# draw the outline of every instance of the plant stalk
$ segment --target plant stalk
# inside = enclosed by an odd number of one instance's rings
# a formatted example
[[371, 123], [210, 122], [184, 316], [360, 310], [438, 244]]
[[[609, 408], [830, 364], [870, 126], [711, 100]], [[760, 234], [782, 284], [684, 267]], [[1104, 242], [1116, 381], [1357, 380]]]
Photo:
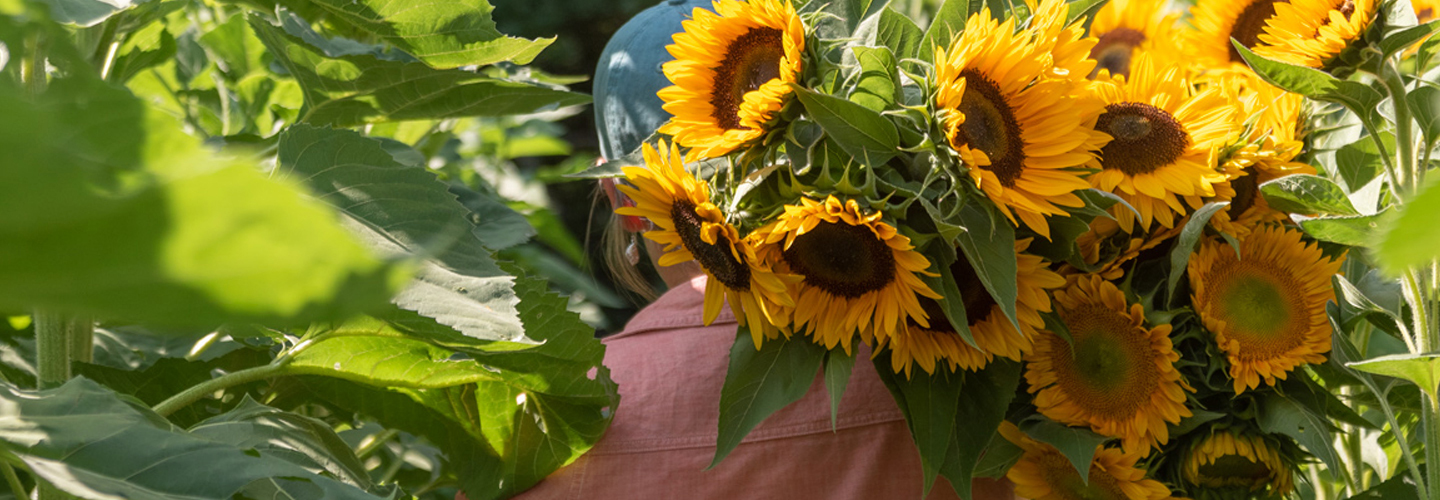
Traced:
[[191, 387], [167, 399], [154, 407], [153, 411], [162, 416], [167, 416], [177, 410], [197, 401], [210, 394], [223, 389], [288, 373], [289, 356], [284, 356], [267, 365], [241, 370], [223, 375]]
[[10, 490], [17, 500], [29, 498], [13, 467], [8, 463], [0, 462], [0, 470], [2, 470]]
[[70, 362], [71, 349], [69, 345], [72, 337], [70, 333], [71, 319], [63, 315], [51, 311], [35, 310], [34, 317], [36, 336], [37, 362], [37, 385], [41, 390], [60, 386], [72, 377]]
[[36, 33], [29, 41], [30, 48], [29, 55], [22, 67], [22, 78], [30, 95], [34, 97], [43, 93], [47, 85], [47, 42], [42, 34]]
[[1397, 187], [1407, 198], [1415, 192], [1423, 175], [1417, 168], [1413, 122], [1406, 98], [1407, 93], [1403, 77], [1393, 61], [1387, 60], [1382, 69], [1381, 80], [1389, 92], [1395, 113], [1395, 136], [1399, 170], [1406, 178], [1405, 182]]

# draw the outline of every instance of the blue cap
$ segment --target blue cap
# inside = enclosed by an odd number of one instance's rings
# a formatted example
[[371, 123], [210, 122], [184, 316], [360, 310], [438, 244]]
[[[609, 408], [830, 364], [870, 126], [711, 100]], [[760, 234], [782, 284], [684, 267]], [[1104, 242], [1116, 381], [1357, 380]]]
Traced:
[[712, 8], [710, 0], [666, 0], [639, 13], [618, 30], [607, 44], [597, 64], [593, 89], [595, 118], [602, 156], [607, 159], [614, 159], [630, 153], [671, 117], [662, 107], [663, 103], [656, 93], [671, 84], [662, 72], [662, 65], [673, 58], [664, 47], [673, 44], [672, 36], [683, 29], [682, 21], [690, 18], [695, 7]]

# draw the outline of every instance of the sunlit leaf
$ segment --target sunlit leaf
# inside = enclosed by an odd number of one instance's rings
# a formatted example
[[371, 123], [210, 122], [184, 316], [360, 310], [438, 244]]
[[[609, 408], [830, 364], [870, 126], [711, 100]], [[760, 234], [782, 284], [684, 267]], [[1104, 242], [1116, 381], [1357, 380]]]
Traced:
[[507, 36], [499, 32], [492, 17], [493, 8], [488, 1], [450, 2], [425, 2], [378, 0], [318, 0], [310, 3], [332, 14], [334, 19], [373, 34], [411, 54], [433, 67], [444, 69], [509, 61], [518, 64], [527, 64], [547, 46], [553, 42], [554, 38], [532, 40]]
[[716, 453], [710, 467], [717, 465], [729, 454], [752, 429], [773, 413], [798, 400], [806, 394], [821, 367], [827, 350], [803, 336], [766, 340], [758, 350], [749, 331], [741, 327], [730, 353], [730, 360], [720, 398], [719, 430]]

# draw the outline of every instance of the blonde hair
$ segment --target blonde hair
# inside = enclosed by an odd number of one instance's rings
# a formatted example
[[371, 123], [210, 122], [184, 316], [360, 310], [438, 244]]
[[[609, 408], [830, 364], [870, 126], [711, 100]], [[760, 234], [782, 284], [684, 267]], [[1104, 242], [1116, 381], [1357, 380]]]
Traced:
[[636, 246], [635, 252], [644, 252], [640, 233], [627, 232], [623, 227], [620, 217], [609, 210], [601, 242], [601, 251], [604, 263], [613, 281], [622, 288], [647, 302], [652, 302], [659, 297], [659, 293], [636, 265], [638, 261], [632, 263], [627, 254], [627, 248], [632, 244]]

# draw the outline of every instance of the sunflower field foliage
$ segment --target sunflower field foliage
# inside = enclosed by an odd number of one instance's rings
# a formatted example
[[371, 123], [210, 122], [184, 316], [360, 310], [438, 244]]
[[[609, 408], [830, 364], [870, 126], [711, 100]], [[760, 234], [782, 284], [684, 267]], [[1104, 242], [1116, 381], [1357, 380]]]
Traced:
[[905, 415], [924, 468], [927, 490], [941, 475], [965, 499], [973, 477], [1006, 477], [1021, 497], [1043, 499], [1440, 498], [1440, 273], [1439, 188], [1426, 178], [1440, 135], [1439, 22], [1431, 2], [1399, 0], [1108, 0], [953, 0], [941, 2], [716, 0], [711, 10], [697, 8], [667, 49], [676, 59], [662, 67], [672, 85], [658, 92], [672, 118], [636, 152], [585, 172], [588, 177], [622, 177], [635, 206], [616, 211], [655, 223], [647, 237], [664, 246], [661, 265], [693, 261], [706, 271], [705, 322], [728, 303], [740, 325], [720, 401], [717, 464], [760, 422], [822, 382], [836, 408], [855, 362], [873, 362]]

